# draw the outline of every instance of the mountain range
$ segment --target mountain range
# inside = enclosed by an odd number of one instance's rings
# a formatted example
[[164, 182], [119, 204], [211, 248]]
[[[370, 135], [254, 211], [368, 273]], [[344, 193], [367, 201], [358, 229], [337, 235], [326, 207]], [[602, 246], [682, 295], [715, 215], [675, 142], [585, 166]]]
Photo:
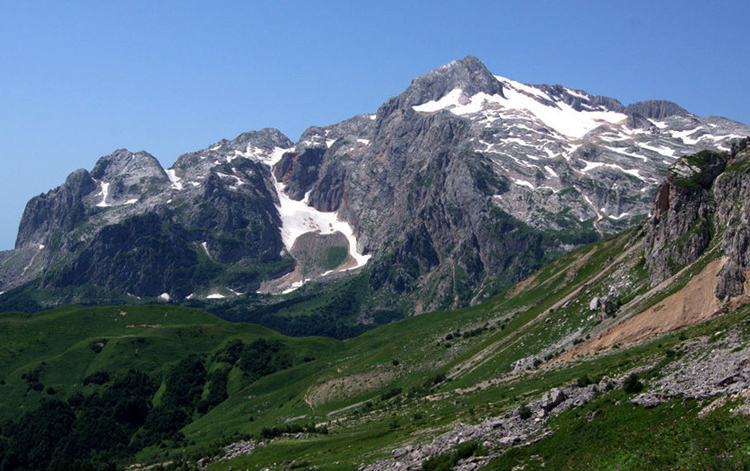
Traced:
[[750, 127], [721, 117], [697, 117], [673, 102], [650, 100], [624, 106], [617, 100], [558, 85], [527, 85], [491, 73], [477, 58], [469, 56], [417, 77], [403, 93], [386, 101], [374, 114], [363, 114], [334, 125], [308, 128], [295, 144], [275, 128], [249, 132], [182, 156], [167, 170], [149, 153], [120, 150], [99, 159], [93, 169], [73, 171], [60, 187], [31, 199], [24, 210], [14, 250], [0, 253], [0, 302], [4, 310], [32, 311], [68, 303], [135, 303], [159, 301], [214, 306], [231, 312], [232, 302], [274, 305], [280, 300], [305, 298], [332, 285], [350, 285], [354, 301], [338, 303], [335, 314], [351, 325], [370, 326], [412, 314], [475, 305], [499, 293], [565, 253], [643, 221], [649, 216], [654, 192], [678, 158], [704, 150], [727, 151], [733, 141], [750, 134]]

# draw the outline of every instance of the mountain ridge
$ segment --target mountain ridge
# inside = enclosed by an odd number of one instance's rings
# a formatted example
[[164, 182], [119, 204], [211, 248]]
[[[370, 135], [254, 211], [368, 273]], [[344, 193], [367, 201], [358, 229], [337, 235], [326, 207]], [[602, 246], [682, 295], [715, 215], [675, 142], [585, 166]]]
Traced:
[[[358, 270], [368, 281], [367, 299], [345, 315], [364, 320], [381, 308], [408, 314], [469, 305], [496, 294], [570, 249], [629, 226], [646, 216], [651, 196], [669, 166], [680, 153], [693, 153], [705, 147], [728, 150], [731, 140], [750, 133], [746, 126], [719, 118], [698, 118], [673, 103], [651, 100], [624, 106], [619, 101], [556, 85], [527, 85], [491, 74], [477, 58], [469, 56], [415, 78], [401, 94], [386, 101], [374, 115], [360, 115], [333, 125], [308, 128], [295, 144], [275, 128], [250, 132], [179, 157], [172, 167], [164, 170], [150, 154], [118, 151], [99, 160], [92, 171], [75, 171], [68, 184], [30, 201], [20, 226], [16, 249], [0, 256], [0, 292], [41, 280], [41, 286], [54, 290], [107, 280], [106, 288], [135, 296], [176, 300], [229, 298], [257, 291], [287, 293], [311, 281], [341, 278]], [[118, 233], [129, 232], [127, 219], [151, 213], [149, 222], [163, 227], [158, 244], [129, 238], [130, 249], [102, 242], [95, 234], [110, 225], [124, 225]], [[187, 257], [167, 256], [160, 270], [168, 275], [150, 286], [133, 284], [145, 253], [166, 254], [175, 243]], [[321, 250], [348, 251], [349, 257], [331, 269], [314, 268], [303, 254], [322, 254]], [[295, 239], [307, 232], [323, 234], [324, 239], [309, 238], [306, 251], [294, 250]], [[125, 277], [111, 263], [127, 264]], [[325, 237], [341, 232], [333, 246]], [[96, 276], [85, 267], [104, 266]], [[87, 248], [96, 239], [99, 249]]]

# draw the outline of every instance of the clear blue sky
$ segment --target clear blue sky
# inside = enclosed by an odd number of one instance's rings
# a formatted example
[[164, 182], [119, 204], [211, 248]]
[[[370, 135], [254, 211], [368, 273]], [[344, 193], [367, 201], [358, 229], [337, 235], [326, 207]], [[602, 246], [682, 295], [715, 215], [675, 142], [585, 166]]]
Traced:
[[750, 124], [750, 1], [549, 1], [337, 1], [68, 1], [1, 2], [0, 10], [0, 250], [12, 248], [23, 209], [29, 198], [60, 185], [70, 172], [78, 168], [91, 169], [98, 158], [120, 148], [150, 151], [168, 168], [181, 153], [202, 149], [221, 139], [264, 127], [276, 127], [295, 141], [307, 126], [332, 124], [360, 113], [373, 112], [387, 99], [403, 91], [413, 78], [452, 60], [475, 54], [493, 73], [528, 83], [560, 84], [619, 99], [625, 104], [646, 99], [669, 99], [699, 115], [719, 115]]

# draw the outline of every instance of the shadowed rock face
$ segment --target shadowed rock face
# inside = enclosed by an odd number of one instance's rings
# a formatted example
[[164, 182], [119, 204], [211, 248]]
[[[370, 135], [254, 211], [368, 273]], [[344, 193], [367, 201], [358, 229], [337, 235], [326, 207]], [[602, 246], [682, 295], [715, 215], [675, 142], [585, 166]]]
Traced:
[[[17, 251], [30, 252], [22, 269], [4, 270], [4, 286], [11, 287], [44, 275], [46, 286], [59, 288], [89, 283], [139, 296], [158, 296], [165, 292], [172, 298], [182, 299], [198, 288], [210, 286], [213, 279], [226, 271], [226, 265], [242, 265], [254, 270], [268, 263], [279, 263], [284, 249], [279, 230], [281, 223], [276, 206], [277, 198], [269, 167], [258, 160], [279, 147], [290, 147], [291, 143], [277, 130], [266, 130], [255, 133], [245, 133], [233, 141], [222, 141], [210, 149], [181, 157], [172, 170], [175, 183], [154, 157], [144, 152], [135, 153], [119, 150], [99, 160], [92, 171], [79, 170], [71, 174], [62, 186], [30, 200], [22, 219], [16, 246]], [[236, 286], [246, 291], [253, 286]]]
[[715, 201], [713, 197], [712, 186], [715, 179], [725, 168], [726, 164], [724, 155], [711, 152], [703, 152], [693, 156], [682, 158], [670, 167], [667, 180], [658, 190], [655, 198], [653, 214], [648, 226], [646, 256], [651, 285], [655, 285], [667, 279], [684, 266], [696, 260], [708, 247], [711, 241], [711, 218], [715, 210]]
[[746, 274], [750, 265], [750, 178], [746, 170], [750, 161], [746, 138], [734, 145], [730, 153], [701, 152], [692, 156], [683, 157], [670, 167], [667, 180], [660, 188], [655, 197], [653, 215], [647, 226], [646, 253], [646, 265], [649, 270], [651, 284], [656, 285], [678, 272], [681, 268], [697, 260], [711, 244], [715, 237], [721, 237], [720, 250], [727, 260], [720, 272], [715, 294], [720, 301], [745, 293]]

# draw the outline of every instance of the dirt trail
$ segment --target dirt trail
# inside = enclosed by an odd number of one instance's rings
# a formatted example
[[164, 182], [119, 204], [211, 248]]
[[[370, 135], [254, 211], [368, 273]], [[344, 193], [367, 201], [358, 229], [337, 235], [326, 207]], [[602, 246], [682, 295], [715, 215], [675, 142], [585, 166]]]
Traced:
[[629, 344], [656, 335], [665, 333], [700, 322], [720, 314], [719, 305], [714, 293], [718, 279], [717, 274], [723, 265], [725, 260], [718, 259], [710, 263], [681, 290], [671, 295], [655, 305], [604, 332], [597, 337], [572, 349], [554, 360], [554, 362], [568, 360], [578, 355], [588, 355], [600, 350], [612, 347], [617, 344]]

